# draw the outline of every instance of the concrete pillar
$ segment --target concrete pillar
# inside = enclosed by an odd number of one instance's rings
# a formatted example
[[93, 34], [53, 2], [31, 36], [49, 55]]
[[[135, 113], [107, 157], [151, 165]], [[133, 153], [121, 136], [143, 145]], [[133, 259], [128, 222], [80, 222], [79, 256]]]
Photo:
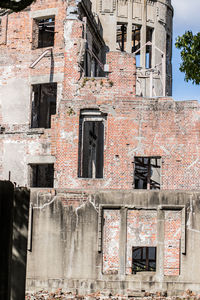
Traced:
[[131, 53], [132, 51], [132, 3], [130, 0], [128, 3], [128, 17], [127, 32], [127, 37], [126, 52]]
[[142, 20], [141, 37], [141, 45], [142, 49], [141, 50], [140, 65], [144, 70], [146, 66], [146, 47], [143, 47], [144, 46], [146, 43], [146, 28], [147, 12], [147, 5], [146, 0], [144, 0], [142, 7]]
[[121, 217], [120, 235], [119, 255], [120, 263], [120, 275], [125, 275], [126, 269], [126, 253], [127, 235], [127, 208], [123, 208], [123, 206], [120, 211]]
[[159, 281], [162, 281], [162, 279], [164, 275], [164, 210], [158, 210], [157, 219], [157, 246], [156, 271], [157, 276]]

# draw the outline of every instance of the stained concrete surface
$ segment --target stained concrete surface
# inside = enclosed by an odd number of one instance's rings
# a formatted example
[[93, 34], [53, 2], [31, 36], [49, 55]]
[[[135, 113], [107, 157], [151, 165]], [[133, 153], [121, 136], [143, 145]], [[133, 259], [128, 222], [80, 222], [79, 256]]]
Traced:
[[[198, 252], [200, 245], [199, 231], [200, 221], [200, 208], [199, 204], [200, 196], [199, 192], [169, 191], [147, 191], [141, 190], [135, 191], [131, 190], [123, 191], [94, 191], [88, 196], [88, 200], [79, 206], [73, 206], [73, 201], [66, 205], [67, 194], [71, 197], [69, 192], [65, 190], [45, 190], [38, 192], [35, 188], [32, 192], [33, 216], [32, 252], [28, 252], [27, 281], [27, 291], [37, 291], [43, 288], [49, 291], [53, 291], [58, 288], [62, 288], [66, 292], [77, 293], [81, 295], [85, 295], [99, 291], [106, 293], [112, 293], [130, 296], [133, 291], [163, 291], [167, 290], [169, 295], [181, 294], [189, 288], [197, 293], [200, 285], [199, 276], [199, 270], [200, 258]], [[144, 272], [128, 275], [124, 274], [123, 262], [120, 270], [120, 274], [108, 275], [102, 273], [102, 252], [98, 250], [99, 238], [102, 236], [99, 234], [98, 219], [101, 209], [106, 208], [113, 209], [122, 209], [126, 208], [137, 209], [152, 209], [157, 211], [158, 222], [163, 221], [162, 215], [162, 210], [181, 210], [185, 207], [186, 215], [186, 219], [182, 218], [182, 231], [181, 243], [186, 242], [186, 252], [181, 251], [180, 272], [180, 276], [164, 276], [162, 264], [164, 247], [163, 236], [163, 226], [157, 227], [159, 237], [157, 241], [159, 248], [157, 261], [161, 260], [158, 265], [156, 272]], [[76, 195], [84, 191], [73, 190]], [[121, 257], [122, 262], [125, 258]]]

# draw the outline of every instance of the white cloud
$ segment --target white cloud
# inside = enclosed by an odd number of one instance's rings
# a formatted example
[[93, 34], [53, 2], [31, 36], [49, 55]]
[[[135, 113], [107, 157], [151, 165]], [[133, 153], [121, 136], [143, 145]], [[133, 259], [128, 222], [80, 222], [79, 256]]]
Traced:
[[171, 0], [172, 4], [174, 8], [174, 27], [175, 31], [182, 32], [182, 34], [185, 30], [200, 31], [200, 0]]

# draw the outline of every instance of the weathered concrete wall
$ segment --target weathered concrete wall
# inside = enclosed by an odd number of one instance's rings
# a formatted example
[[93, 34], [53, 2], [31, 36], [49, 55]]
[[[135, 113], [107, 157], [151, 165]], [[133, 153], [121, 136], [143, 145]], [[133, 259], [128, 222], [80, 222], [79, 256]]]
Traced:
[[8, 181], [0, 181], [0, 230], [1, 243], [0, 250], [0, 263], [1, 261], [0, 270], [0, 299], [5, 300], [23, 300], [25, 296], [26, 264], [27, 250], [28, 224], [30, 195], [28, 190], [20, 188], [14, 190], [14, 185]]
[[[35, 291], [43, 288], [50, 291], [58, 288], [75, 293], [84, 294], [101, 291], [106, 293], [131, 295], [134, 291], [144, 290], [148, 292], [163, 291], [167, 290], [169, 294], [179, 294], [188, 289], [199, 292], [199, 267], [200, 259], [198, 253], [200, 242], [199, 234], [200, 214], [199, 208], [200, 192], [150, 191], [98, 191], [94, 192], [73, 190], [52, 190], [42, 191], [32, 190], [33, 220], [32, 251], [28, 253], [27, 280], [27, 291]], [[157, 253], [156, 272], [142, 272], [134, 274], [126, 274], [126, 248], [132, 239], [132, 246], [136, 246], [134, 241], [137, 230], [141, 234], [136, 240], [141, 246], [156, 245]], [[112, 260], [115, 260], [115, 272], [104, 274], [103, 265], [105, 259], [105, 240], [106, 236], [109, 247], [113, 247], [113, 254], [109, 251], [106, 255], [112, 255]], [[112, 217], [107, 229], [114, 229], [112, 237], [107, 236], [103, 228], [105, 224], [103, 220], [103, 212], [110, 211], [116, 212], [120, 211], [120, 218]], [[135, 222], [127, 238], [125, 232], [129, 228], [130, 220], [126, 221], [126, 215], [128, 211], [134, 212], [130, 223]], [[178, 240], [178, 256], [171, 256], [170, 251], [176, 251], [177, 244]], [[137, 216], [138, 211], [141, 217], [134, 220], [133, 215]], [[151, 236], [153, 244], [146, 241]], [[155, 226], [150, 226], [153, 217]], [[145, 229], [148, 225], [149, 219], [149, 232]], [[152, 210], [153, 216], [148, 215]], [[109, 265], [105, 264], [109, 270]]]

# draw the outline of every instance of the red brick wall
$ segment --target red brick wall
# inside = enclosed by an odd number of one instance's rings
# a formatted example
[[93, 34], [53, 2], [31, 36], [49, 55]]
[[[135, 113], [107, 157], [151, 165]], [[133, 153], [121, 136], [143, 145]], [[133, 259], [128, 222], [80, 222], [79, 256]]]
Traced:
[[[132, 247], [157, 247], [157, 211], [149, 210], [133, 210], [129, 209], [127, 213], [127, 223], [126, 268], [126, 274], [132, 274]], [[170, 210], [164, 212], [164, 247], [162, 251], [164, 251], [164, 259], [163, 263], [164, 269], [164, 275], [178, 276], [180, 272], [180, 250], [181, 228], [181, 211], [174, 211]], [[119, 270], [119, 260], [120, 228], [121, 221], [120, 214], [120, 210], [110, 209], [105, 209], [103, 217], [104, 222], [103, 233], [103, 274], [118, 274]]]
[[[57, 186], [61, 187], [76, 188], [86, 188], [133, 189], [134, 173], [134, 156], [159, 156], [162, 158], [161, 175], [161, 189], [173, 189], [188, 190], [200, 188], [200, 184], [199, 180], [200, 172], [199, 162], [198, 158], [200, 154], [199, 139], [199, 107], [197, 102], [180, 102], [176, 103], [171, 99], [163, 99], [153, 100], [130, 97], [123, 97], [119, 98], [115, 97], [113, 101], [105, 100], [102, 94], [102, 101], [94, 100], [70, 102], [63, 102], [60, 111], [62, 112], [54, 118], [53, 128], [54, 130], [54, 138], [52, 141], [54, 151], [52, 153], [57, 157], [56, 170], [59, 174], [57, 178]], [[105, 123], [104, 152], [104, 179], [88, 179], [78, 178], [78, 151], [79, 129], [79, 119], [80, 109], [85, 108], [98, 108], [108, 114]], [[69, 114], [71, 108], [73, 113]]]
[[[60, 0], [54, 1], [46, 1], [38, 0], [31, 7], [31, 11], [26, 11], [8, 16], [7, 45], [0, 45], [0, 55], [2, 63], [0, 65], [0, 81], [2, 85], [6, 85], [9, 78], [29, 78], [29, 76], [46, 75], [64, 73], [61, 95], [62, 101], [58, 102], [58, 114], [53, 117], [52, 129], [46, 129], [44, 135], [27, 135], [25, 131], [29, 130], [30, 114], [27, 118], [26, 124], [15, 124], [10, 128], [5, 124], [1, 124], [9, 131], [23, 133], [13, 136], [9, 135], [9, 139], [26, 141], [26, 155], [45, 155], [45, 142], [51, 150], [51, 154], [56, 156], [55, 171], [55, 187], [72, 188], [133, 189], [134, 156], [161, 156], [162, 160], [161, 176], [161, 189], [172, 189], [191, 190], [200, 188], [199, 178], [200, 174], [199, 155], [200, 157], [199, 136], [200, 120], [198, 103], [190, 101], [184, 102], [174, 102], [171, 98], [147, 99], [135, 96], [135, 57], [126, 53], [114, 52], [107, 53], [107, 62], [109, 66], [109, 73], [107, 78], [80, 78], [80, 69], [78, 63], [78, 57], [80, 53], [83, 25], [81, 21], [66, 19], [66, 3]], [[105, 122], [104, 153], [104, 179], [90, 179], [78, 178], [78, 152], [79, 130], [79, 115], [82, 108], [97, 108], [108, 114]], [[58, 14], [56, 20], [55, 46], [53, 50], [53, 63], [50, 56], [43, 58], [33, 69], [29, 68], [30, 64], [37, 59], [44, 49], [32, 50], [32, 23], [30, 12], [45, 9], [52, 7], [58, 8]], [[38, 144], [35, 151], [30, 150], [30, 141]], [[30, 93], [26, 97], [31, 110]], [[64, 46], [64, 22], [66, 42]], [[5, 24], [5, 18], [2, 24]]]
[[103, 273], [106, 274], [118, 274], [119, 270], [119, 246], [120, 224], [120, 210], [112, 210], [106, 209], [105, 208], [103, 217], [104, 217], [103, 241]]
[[165, 218], [165, 225], [164, 246], [164, 275], [169, 275], [178, 276], [180, 272], [180, 251], [181, 229], [181, 211], [166, 211], [164, 212]]
[[[6, 45], [1, 38], [0, 49], [1, 62], [0, 65], [1, 71], [10, 66], [9, 73], [6, 73], [4, 77], [0, 79], [4, 79], [4, 85], [9, 78], [17, 77], [16, 78], [38, 75], [44, 75], [49, 74], [53, 71], [55, 73], [64, 71], [64, 58], [63, 60], [64, 52], [64, 26], [63, 21], [65, 18], [66, 3], [61, 0], [53, 1], [44, 1], [40, 0], [31, 5], [30, 10], [26, 10], [19, 13], [13, 13], [8, 15], [7, 36], [6, 33], [6, 16], [3, 17], [3, 22], [2, 26], [3, 30], [2, 36], [6, 41]], [[53, 50], [54, 58], [54, 68], [52, 71], [51, 61], [51, 57], [46, 57], [41, 60], [33, 70], [28, 67], [44, 52], [45, 48], [32, 50], [32, 30], [33, 20], [31, 17], [31, 12], [48, 9], [49, 8], [58, 8], [58, 13], [55, 17], [55, 42]]]
[[157, 243], [157, 211], [141, 210], [128, 210], [127, 219], [127, 257], [126, 262], [127, 260], [126, 269], [126, 274], [132, 274], [132, 247], [146, 247], [144, 246], [151, 247], [156, 247]]

